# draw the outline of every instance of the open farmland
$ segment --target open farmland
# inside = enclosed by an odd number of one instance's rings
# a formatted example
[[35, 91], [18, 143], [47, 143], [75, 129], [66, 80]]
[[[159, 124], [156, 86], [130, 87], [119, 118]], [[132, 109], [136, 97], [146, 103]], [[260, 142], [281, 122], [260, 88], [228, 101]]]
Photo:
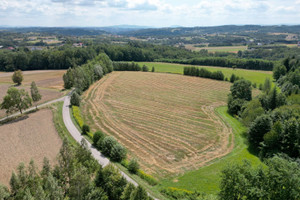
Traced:
[[130, 157], [136, 157], [138, 158], [143, 170], [157, 177], [163, 177], [169, 175], [179, 174], [189, 170], [196, 169], [215, 159], [223, 156], [229, 153], [233, 147], [233, 137], [231, 129], [216, 115], [214, 109], [219, 106], [226, 104], [227, 95], [229, 91], [230, 83], [199, 78], [177, 75], [154, 73], [132, 72], [113, 72], [102, 79], [90, 87], [88, 91], [84, 93], [82, 107], [82, 112], [87, 123], [92, 126], [93, 131], [97, 130], [101, 130], [108, 135], [112, 135], [129, 150]]
[[37, 112], [11, 122], [5, 124], [0, 126], [0, 149], [1, 153], [0, 166], [0, 183], [8, 185], [9, 181], [12, 171], [16, 169], [20, 162], [23, 162], [27, 165], [32, 158], [40, 169], [41, 169], [44, 157], [47, 157], [51, 163], [54, 163], [57, 155], [61, 146], [62, 142], [55, 129], [54, 125], [52, 121], [52, 111], [44, 109]]
[[[65, 72], [65, 70], [39, 70], [37, 71], [27, 71], [23, 72], [23, 75], [24, 79], [21, 86], [17, 86], [18, 89], [25, 89], [30, 95], [30, 85], [32, 81], [35, 81], [37, 85], [42, 96], [42, 99], [36, 104], [40, 104], [61, 97], [64, 93], [60, 91], [63, 87], [63, 81], [62, 77]], [[11, 79], [13, 72], [1, 72], [0, 75], [0, 103], [1, 103], [9, 87], [14, 87], [13, 83]], [[4, 117], [5, 115], [5, 110], [0, 110], [0, 118]]]
[[[271, 71], [248, 70], [244, 69], [235, 69], [222, 67], [202, 66], [193, 66], [195, 67], [204, 68], [210, 71], [222, 71], [225, 77], [229, 79], [232, 74], [234, 74], [238, 76], [257, 84], [263, 84], [266, 78], [271, 78], [269, 79], [273, 80]], [[172, 73], [183, 74], [184, 67], [188, 66], [192, 66], [193, 65], [173, 64], [169, 63], [149, 62], [138, 62], [141, 66], [143, 65], [147, 65], [151, 71], [151, 69], [154, 65], [155, 69], [155, 72], [161, 72]]]
[[[21, 85], [30, 86], [31, 82], [35, 81], [38, 87], [41, 87], [60, 90], [63, 89], [63, 80], [62, 78], [63, 74], [67, 71], [63, 70], [37, 70], [33, 71], [28, 71], [22, 72], [23, 74], [24, 79]], [[11, 77], [12, 77], [13, 73], [14, 72], [6, 72], [4, 73], [0, 73], [0, 83], [6, 83], [13, 84]]]
[[213, 53], [218, 52], [222, 52], [237, 53], [238, 51], [242, 51], [247, 50], [248, 47], [246, 46], [228, 46], [212, 47], [197, 47], [193, 46], [196, 44], [187, 44], [189, 45], [185, 45], [185, 48], [189, 50], [195, 51], [206, 50], [209, 52]]

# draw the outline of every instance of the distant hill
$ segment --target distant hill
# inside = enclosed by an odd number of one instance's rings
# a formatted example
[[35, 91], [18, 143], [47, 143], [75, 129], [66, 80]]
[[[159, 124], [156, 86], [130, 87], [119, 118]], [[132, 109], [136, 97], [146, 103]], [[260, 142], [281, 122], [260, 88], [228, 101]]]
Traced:
[[225, 25], [223, 26], [200, 27], [176, 27], [160, 28], [142, 29], [134, 31], [125, 32], [124, 35], [137, 36], [181, 36], [190, 35], [209, 34], [218, 33], [220, 34], [225, 33], [234, 34], [232, 33], [254, 32], [269, 33], [267, 32], [274, 33], [278, 32], [283, 33], [281, 32], [288, 33], [295, 33], [299, 34], [300, 32], [300, 25], [289, 26], [285, 25], [275, 26], [277, 25], [271, 26], [249, 25], [238, 26], [236, 25]]
[[21, 27], [23, 28], [17, 27], [7, 28], [3, 27], [2, 30], [5, 30], [13, 32], [22, 33], [34, 32], [41, 33], [45, 33], [62, 35], [75, 36], [82, 36], [87, 35], [85, 36], [98, 35], [109, 34], [109, 33], [105, 31], [98, 28], [90, 28], [70, 27]]
[[96, 27], [14, 27], [0, 26], [0, 30], [6, 30], [19, 33], [34, 32], [46, 33], [63, 35], [78, 36], [84, 36], [110, 34], [141, 37], [143, 36], [147, 37], [154, 36], [189, 36], [205, 34], [239, 34], [252, 32], [263, 33], [293, 33], [300, 34], [300, 25], [275, 25], [271, 26], [251, 25], [240, 25], [242, 26], [234, 25], [215, 26], [207, 27], [182, 27], [175, 25], [171, 27], [161, 28], [156, 28], [144, 26], [126, 25], [116, 25], [118, 26]]

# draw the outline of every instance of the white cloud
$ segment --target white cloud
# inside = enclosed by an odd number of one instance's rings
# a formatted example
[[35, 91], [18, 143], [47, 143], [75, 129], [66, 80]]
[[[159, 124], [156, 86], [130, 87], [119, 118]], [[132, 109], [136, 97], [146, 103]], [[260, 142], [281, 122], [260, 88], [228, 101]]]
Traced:
[[172, 25], [195, 26], [203, 26], [227, 24], [276, 24], [289, 23], [287, 24], [297, 23], [300, 16], [300, 0], [288, 0], [284, 1], [276, 0], [199, 0], [187, 0], [183, 1], [179, 0], [0, 0], [0, 23], [4, 25], [34, 25], [57, 26], [99, 26], [119, 24], [133, 24], [155, 26], [168, 26]]

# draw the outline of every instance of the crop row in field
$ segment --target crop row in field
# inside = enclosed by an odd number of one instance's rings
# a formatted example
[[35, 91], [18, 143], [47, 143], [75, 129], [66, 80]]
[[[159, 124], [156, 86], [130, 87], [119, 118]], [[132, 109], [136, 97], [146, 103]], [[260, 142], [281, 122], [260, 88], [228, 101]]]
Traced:
[[145, 171], [160, 178], [165, 176], [183, 173], [188, 170], [197, 169], [214, 159], [221, 157], [230, 152], [233, 147], [233, 142], [231, 131], [220, 118], [215, 115], [214, 108], [221, 105], [225, 105], [226, 99], [230, 84], [226, 82], [216, 81], [192, 77], [155, 73], [131, 72], [113, 72], [98, 82], [91, 86], [89, 90], [84, 94], [82, 106], [82, 112], [86, 122], [87, 120], [94, 130], [100, 129], [107, 134], [112, 135], [129, 150], [130, 157], [137, 157]]

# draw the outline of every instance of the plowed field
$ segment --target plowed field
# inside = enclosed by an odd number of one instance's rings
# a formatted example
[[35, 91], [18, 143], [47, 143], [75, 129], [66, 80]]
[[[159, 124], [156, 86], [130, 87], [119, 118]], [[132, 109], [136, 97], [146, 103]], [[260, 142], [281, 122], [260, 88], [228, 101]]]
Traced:
[[233, 147], [233, 136], [231, 131], [215, 113], [213, 109], [221, 105], [226, 105], [227, 94], [229, 93], [230, 83], [201, 78], [178, 75], [154, 73], [132, 72], [113, 72], [94, 84], [89, 89], [83, 96], [82, 111], [85, 121], [92, 127], [93, 131], [100, 129], [105, 133], [114, 137], [129, 150], [129, 156], [138, 158], [143, 170], [157, 177], [161, 177], [169, 175], [179, 174], [189, 170], [196, 169], [219, 157], [223, 156], [230, 152]]

